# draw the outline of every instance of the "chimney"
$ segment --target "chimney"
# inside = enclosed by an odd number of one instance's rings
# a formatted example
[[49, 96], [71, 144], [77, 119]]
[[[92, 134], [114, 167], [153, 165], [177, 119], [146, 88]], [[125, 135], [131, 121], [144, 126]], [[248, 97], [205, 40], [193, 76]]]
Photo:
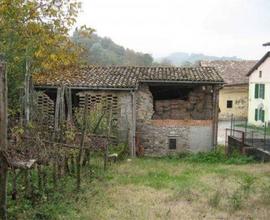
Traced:
[[263, 46], [266, 46], [264, 47], [269, 46], [270, 46], [270, 42], [266, 42], [268, 43], [264, 43]]

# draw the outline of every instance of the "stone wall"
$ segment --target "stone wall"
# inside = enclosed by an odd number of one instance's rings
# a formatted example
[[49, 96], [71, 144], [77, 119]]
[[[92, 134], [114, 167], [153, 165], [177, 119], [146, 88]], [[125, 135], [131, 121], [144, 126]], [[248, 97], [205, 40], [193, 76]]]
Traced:
[[[136, 93], [137, 101], [137, 135], [139, 146], [136, 147], [143, 147], [144, 151], [144, 155], [155, 156], [163, 156], [169, 154], [190, 151], [195, 152], [202, 151], [206, 151], [212, 148], [213, 145], [212, 140], [213, 131], [212, 126], [213, 123], [211, 119], [212, 115], [212, 100], [207, 92], [208, 99], [204, 100], [204, 109], [200, 112], [202, 118], [203, 116], [209, 120], [199, 120], [199, 116], [196, 120], [191, 119], [192, 115], [189, 113], [190, 116], [185, 119], [155, 119], [154, 113], [152, 93], [150, 91], [147, 85], [143, 84], [139, 88], [138, 92]], [[169, 139], [176, 139], [176, 150], [169, 150]], [[196, 102], [193, 103], [196, 107]], [[209, 114], [205, 113], [206, 110]]]
[[147, 123], [147, 121], [151, 120], [153, 116], [154, 112], [153, 102], [153, 98], [152, 94], [149, 89], [148, 85], [144, 84], [141, 84], [138, 91], [136, 93], [136, 115], [137, 123], [139, 124], [143, 122], [143, 123]]
[[[192, 152], [207, 151], [212, 148], [212, 120], [153, 120], [147, 123], [143, 126], [140, 127], [140, 142], [144, 148], [144, 154], [150, 156], [163, 156], [165, 155], [183, 152]], [[176, 139], [176, 150], [169, 150], [169, 141], [170, 137]]]

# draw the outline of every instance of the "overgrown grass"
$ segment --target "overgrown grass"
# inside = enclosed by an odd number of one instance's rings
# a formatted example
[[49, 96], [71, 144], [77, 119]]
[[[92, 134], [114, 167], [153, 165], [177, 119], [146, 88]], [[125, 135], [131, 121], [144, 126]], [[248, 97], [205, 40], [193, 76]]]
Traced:
[[259, 164], [235, 154], [235, 160], [228, 163], [228, 159], [219, 152], [211, 152], [192, 155], [179, 155], [174, 157], [156, 158], [140, 158], [121, 161], [114, 164], [105, 172], [99, 169], [100, 165], [96, 165], [83, 171], [82, 188], [80, 193], [74, 192], [74, 179], [67, 177], [62, 180], [56, 193], [49, 195], [46, 201], [36, 205], [28, 204], [26, 200], [24, 206], [20, 204], [18, 210], [9, 209], [14, 219], [124, 219], [214, 219], [218, 218], [229, 219], [239, 218], [244, 219], [266, 219], [270, 214], [270, 200], [268, 196], [270, 192], [270, 164]]
[[52, 176], [53, 176], [51, 167], [46, 167], [46, 173], [47, 179], [46, 188], [42, 187], [42, 192], [38, 188], [38, 178], [37, 173], [34, 169], [31, 173], [31, 191], [26, 192], [25, 186], [24, 171], [19, 177], [17, 181], [17, 199], [13, 201], [11, 197], [12, 189], [12, 182], [13, 174], [10, 172], [8, 184], [8, 213], [9, 219], [55, 219], [62, 215], [66, 215], [74, 209], [74, 204], [82, 198], [84, 193], [87, 189], [84, 184], [88, 184], [90, 185], [93, 180], [105, 178], [104, 173], [102, 159], [98, 158], [91, 158], [92, 167], [83, 167], [82, 176], [83, 185], [81, 191], [78, 193], [76, 189], [76, 174], [72, 174], [64, 176], [62, 178], [57, 180], [57, 187], [53, 183]]
[[246, 164], [255, 162], [253, 158], [254, 157], [242, 155], [236, 152], [235, 152], [229, 157], [226, 156], [224, 152], [224, 148], [220, 146], [215, 150], [208, 152], [190, 153], [180, 153], [182, 154], [168, 156], [169, 159], [177, 159], [188, 162], [197, 163], [210, 163], [210, 164], [214, 163], [233, 164]]

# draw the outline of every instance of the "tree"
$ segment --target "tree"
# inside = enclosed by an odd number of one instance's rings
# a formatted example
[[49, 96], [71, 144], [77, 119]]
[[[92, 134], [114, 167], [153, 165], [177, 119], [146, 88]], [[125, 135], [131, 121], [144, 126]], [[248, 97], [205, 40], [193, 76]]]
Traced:
[[106, 37], [102, 38], [95, 34], [86, 37], [80, 36], [76, 30], [72, 37], [73, 42], [80, 45], [85, 48], [84, 52], [80, 54], [80, 60], [87, 64], [110, 65], [126, 65], [147, 66], [151, 66], [153, 63], [153, 57], [149, 54], [139, 53], [129, 49], [125, 49], [125, 48], [115, 43], [109, 38]]
[[163, 58], [160, 62], [159, 65], [162, 66], [168, 67], [173, 66], [172, 62], [168, 59], [167, 58]]
[[[29, 63], [29, 70], [30, 74], [34, 72], [51, 72], [65, 65], [75, 64], [79, 53], [81, 49], [71, 41], [68, 32], [75, 23], [80, 7], [80, 3], [76, 0], [2, 0], [0, 4], [0, 51], [4, 53], [7, 64], [7, 72], [9, 80], [9, 95], [11, 106], [18, 107], [19, 88], [23, 86], [24, 77], [26, 72], [26, 64]], [[89, 35], [93, 30], [84, 26], [78, 31], [81, 33], [89, 32]]]

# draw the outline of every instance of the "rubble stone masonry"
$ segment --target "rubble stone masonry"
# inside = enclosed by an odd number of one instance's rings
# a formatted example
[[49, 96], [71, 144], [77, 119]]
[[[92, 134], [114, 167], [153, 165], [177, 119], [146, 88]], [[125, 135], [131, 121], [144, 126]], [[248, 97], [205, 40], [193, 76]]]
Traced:
[[[187, 101], [185, 101], [185, 105], [179, 106], [179, 112], [176, 112], [168, 114], [168, 112], [173, 112], [170, 108], [170, 100], [161, 100], [167, 104], [167, 111], [164, 116], [160, 115], [157, 117], [154, 111], [154, 103], [152, 94], [146, 84], [141, 84], [136, 95], [137, 99], [137, 135], [140, 139], [139, 143], [144, 149], [144, 154], [151, 156], [164, 156], [173, 153], [177, 153], [189, 151], [196, 152], [209, 150], [212, 146], [212, 99], [210, 93], [204, 91], [200, 88], [195, 89], [190, 95], [191, 98]], [[169, 139], [176, 139], [176, 150], [169, 150]], [[186, 110], [189, 104], [191, 104], [195, 107], [190, 111]], [[174, 99], [172, 102], [177, 103]], [[199, 102], [203, 105], [198, 105]], [[173, 116], [173, 119], [169, 118]]]

